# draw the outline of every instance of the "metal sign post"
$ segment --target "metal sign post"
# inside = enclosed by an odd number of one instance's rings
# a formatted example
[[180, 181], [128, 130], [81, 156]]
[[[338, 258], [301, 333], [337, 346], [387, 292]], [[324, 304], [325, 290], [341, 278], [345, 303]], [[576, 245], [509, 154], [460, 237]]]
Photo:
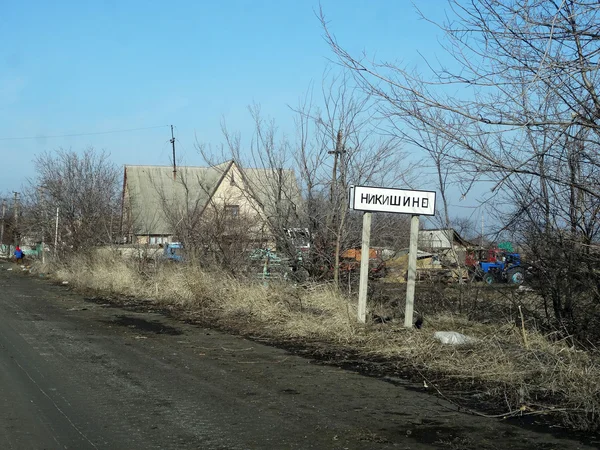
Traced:
[[364, 211], [363, 222], [359, 295], [358, 304], [358, 322], [366, 323], [366, 318], [370, 244], [371, 212], [382, 212], [408, 214], [412, 215], [411, 221], [407, 286], [405, 316], [405, 327], [412, 328], [414, 309], [414, 298], [416, 278], [418, 243], [419, 215], [434, 215], [436, 195], [434, 191], [409, 190], [361, 186], [351, 186], [349, 192], [349, 208], [355, 210]]

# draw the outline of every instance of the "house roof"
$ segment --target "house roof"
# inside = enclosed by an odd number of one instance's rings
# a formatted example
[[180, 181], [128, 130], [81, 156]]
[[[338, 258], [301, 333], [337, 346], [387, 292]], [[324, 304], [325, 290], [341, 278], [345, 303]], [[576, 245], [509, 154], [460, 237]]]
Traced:
[[165, 235], [173, 233], [173, 217], [166, 217], [175, 211], [203, 209], [218, 186], [222, 178], [233, 162], [229, 161], [212, 167], [193, 167], [187, 166], [177, 168], [177, 177], [173, 178], [173, 168], [169, 166], [152, 166], [126, 165], [124, 169], [124, 195], [127, 199], [132, 219], [135, 223], [136, 229], [135, 234], [161, 234]]
[[242, 173], [250, 190], [263, 209], [267, 217], [279, 215], [286, 216], [295, 213], [297, 209], [302, 203], [302, 199], [300, 191], [294, 171], [289, 169], [242, 168]]
[[474, 245], [468, 241], [461, 236], [459, 234], [455, 229], [451, 228], [436, 228], [432, 229], [427, 229], [419, 230], [419, 236], [427, 232], [440, 232], [444, 234], [447, 238], [451, 237], [453, 241], [460, 245], [467, 247]]
[[184, 166], [177, 168], [177, 178], [173, 180], [173, 168], [169, 166], [146, 166], [126, 165], [124, 172], [124, 201], [128, 202], [131, 217], [135, 225], [134, 234], [155, 234], [166, 235], [173, 234], [174, 220], [173, 214], [176, 212], [183, 217], [183, 211], [193, 211], [201, 214], [204, 209], [230, 169], [234, 166], [238, 167], [250, 194], [260, 205], [266, 216], [285, 215], [295, 211], [302, 201], [294, 170], [276, 169], [239, 168], [234, 161], [228, 161], [211, 167], [196, 167]]

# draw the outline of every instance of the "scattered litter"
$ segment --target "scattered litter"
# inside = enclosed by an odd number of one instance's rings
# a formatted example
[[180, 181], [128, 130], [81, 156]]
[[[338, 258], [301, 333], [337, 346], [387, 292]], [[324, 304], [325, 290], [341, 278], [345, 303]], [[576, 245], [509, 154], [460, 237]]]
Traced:
[[438, 339], [442, 344], [460, 345], [465, 344], [477, 342], [477, 339], [469, 336], [464, 335], [460, 333], [451, 331], [451, 332], [442, 331], [434, 332], [434, 338]]
[[12, 268], [8, 268], [7, 271], [12, 271], [13, 269]]
[[67, 281], [62, 281], [62, 284], [65, 285], [69, 284], [69, 282]]
[[523, 285], [520, 285], [518, 288], [519, 291], [530, 292], [534, 291], [533, 290], [531, 287]]
[[144, 336], [139, 335], [135, 336], [135, 339], [147, 339], [147, 336]]

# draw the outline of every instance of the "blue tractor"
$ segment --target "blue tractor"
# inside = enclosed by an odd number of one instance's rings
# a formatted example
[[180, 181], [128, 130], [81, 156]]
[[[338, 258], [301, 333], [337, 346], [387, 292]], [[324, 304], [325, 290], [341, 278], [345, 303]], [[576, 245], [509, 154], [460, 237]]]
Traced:
[[488, 257], [488, 261], [479, 261], [476, 267], [476, 276], [487, 284], [491, 284], [499, 282], [506, 282], [512, 284], [519, 285], [523, 283], [525, 278], [525, 271], [521, 264], [521, 258], [519, 253], [511, 253], [498, 251], [492, 256]]
[[470, 268], [475, 280], [482, 280], [485, 284], [499, 283], [522, 284], [525, 279], [525, 270], [521, 265], [521, 255], [512, 250], [512, 246], [509, 248], [493, 248], [489, 250], [480, 249], [467, 252], [465, 264]]

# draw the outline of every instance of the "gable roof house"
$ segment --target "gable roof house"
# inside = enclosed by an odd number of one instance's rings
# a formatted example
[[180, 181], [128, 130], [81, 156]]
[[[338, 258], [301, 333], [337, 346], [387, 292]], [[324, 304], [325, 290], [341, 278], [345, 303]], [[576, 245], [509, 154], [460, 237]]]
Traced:
[[464, 264], [466, 256], [467, 249], [474, 245], [462, 237], [457, 231], [452, 228], [443, 228], [441, 229], [429, 229], [419, 230], [418, 241], [419, 248], [436, 254], [444, 261], [453, 264]]
[[472, 244], [459, 235], [457, 231], [452, 228], [444, 228], [440, 229], [425, 229], [419, 230], [418, 239], [418, 247], [432, 251], [439, 250], [458, 249], [462, 249], [473, 246]]
[[171, 166], [146, 166], [126, 165], [124, 169], [121, 224], [122, 234], [128, 243], [153, 244], [183, 240], [182, 233], [201, 233], [202, 226], [216, 227], [225, 220], [244, 218], [248, 226], [245, 233], [255, 240], [268, 239], [275, 224], [294, 223], [300, 212], [302, 200], [295, 175], [292, 170], [251, 168], [243, 170], [235, 161], [231, 160], [211, 167], [178, 167], [175, 172]]

